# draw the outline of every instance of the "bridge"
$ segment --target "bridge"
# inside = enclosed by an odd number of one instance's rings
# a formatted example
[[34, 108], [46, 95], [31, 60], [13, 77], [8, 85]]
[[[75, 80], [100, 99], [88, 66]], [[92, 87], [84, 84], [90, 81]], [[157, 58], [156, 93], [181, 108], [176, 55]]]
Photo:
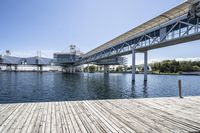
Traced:
[[135, 54], [141, 52], [139, 53], [144, 53], [144, 80], [147, 80], [147, 73], [148, 55], [148, 51], [154, 49], [165, 47], [196, 40], [200, 39], [200, 24], [199, 26], [200, 20], [200, 0], [187, 0], [187, 1], [158, 16], [143, 24], [111, 40], [100, 46], [81, 56], [79, 60], [75, 62], [75, 65], [86, 64], [86, 63], [97, 62], [100, 60], [106, 59], [132, 54], [132, 76], [133, 82], [135, 79]]

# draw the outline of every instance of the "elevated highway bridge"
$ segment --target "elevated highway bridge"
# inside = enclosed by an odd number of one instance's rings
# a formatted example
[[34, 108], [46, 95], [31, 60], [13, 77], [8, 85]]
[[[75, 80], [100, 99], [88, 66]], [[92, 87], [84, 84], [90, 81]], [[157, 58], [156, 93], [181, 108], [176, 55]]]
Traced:
[[196, 40], [200, 39], [200, 0], [188, 0], [183, 3], [160, 15], [141, 25], [123, 34], [100, 46], [81, 56], [81, 58], [74, 64], [77, 65], [84, 64], [94, 62], [105, 59], [132, 54], [132, 76], [133, 82], [135, 79], [135, 53], [141, 52], [144, 53], [144, 80], [147, 80], [147, 68], [148, 50], [150, 50], [165, 47]]

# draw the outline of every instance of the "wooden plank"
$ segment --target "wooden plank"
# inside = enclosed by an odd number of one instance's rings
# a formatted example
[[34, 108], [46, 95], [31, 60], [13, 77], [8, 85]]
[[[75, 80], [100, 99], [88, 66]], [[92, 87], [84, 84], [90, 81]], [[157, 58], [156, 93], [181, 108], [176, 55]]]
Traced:
[[29, 125], [28, 126], [28, 130], [27, 128], [26, 133], [31, 133], [34, 129], [35, 124], [37, 120], [39, 112], [40, 112], [41, 104], [42, 103], [36, 103], [36, 107], [33, 113], [32, 118], [30, 121]]
[[20, 132], [23, 133], [25, 133], [26, 132], [28, 128], [32, 118], [33, 118], [33, 115], [36, 109], [37, 105], [38, 104], [33, 104], [33, 108], [31, 109], [30, 107], [31, 110], [26, 120], [25, 121], [23, 126]]
[[46, 133], [55, 132], [62, 133], [87, 132], [94, 133], [109, 132], [120, 133], [145, 132], [157, 132], [161, 133], [176, 132], [200, 132], [200, 97], [198, 96], [196, 97], [185, 97], [184, 99], [174, 98], [159, 98], [137, 99], [104, 100], [78, 101], [54, 102], [28, 103], [6, 104], [0, 104], [0, 132], [5, 133], [9, 132], [22, 133]]
[[12, 113], [14, 113], [14, 111], [21, 105], [19, 104], [12, 104], [10, 105], [6, 108], [6, 109], [1, 112], [0, 117], [1, 118], [0, 121], [0, 129], [2, 126]]
[[37, 118], [36, 119], [33, 125], [32, 131], [30, 132], [34, 133], [38, 133], [40, 129], [42, 124], [40, 123], [42, 123], [42, 119], [44, 111], [45, 106], [43, 105], [46, 103], [39, 103], [40, 107], [38, 110]]
[[[108, 119], [112, 122], [112, 126], [114, 124], [120, 129], [124, 132], [128, 133], [128, 132], [132, 133], [134, 132], [138, 132], [134, 127], [134, 126], [138, 126], [134, 123], [132, 126], [131, 122], [132, 120], [129, 121], [128, 118], [125, 119], [118, 114], [118, 112], [114, 112], [113, 109], [114, 108], [110, 106], [106, 107], [104, 105], [104, 101], [103, 104], [99, 104], [100, 101], [95, 101], [93, 102], [92, 103], [92, 104], [95, 108], [101, 112], [107, 117], [110, 118]], [[126, 114], [123, 115], [126, 117]]]
[[110, 121], [110, 117], [106, 116], [105, 115], [105, 114], [101, 112], [98, 110], [97, 111], [97, 107], [96, 109], [91, 102], [93, 101], [88, 102], [88, 101], [83, 102], [99, 117], [99, 119], [101, 119], [112, 132], [123, 132], [118, 126], [114, 124]]
[[45, 128], [46, 126], [45, 131], [47, 133], [51, 133], [51, 104], [53, 103], [49, 102], [47, 103], [48, 105], [48, 109], [46, 110], [48, 110], [46, 118], [46, 121]]
[[9, 132], [9, 131], [12, 127], [12, 126], [15, 122], [22, 112], [23, 110], [23, 106], [24, 108], [25, 104], [20, 104], [20, 106], [18, 106], [18, 107], [8, 118], [8, 120], [7, 118], [3, 125], [5, 127], [1, 130], [0, 128], [0, 132], [5, 133]]
[[65, 104], [65, 102], [62, 102], [62, 107], [64, 112], [65, 120], [67, 124], [67, 130], [71, 133], [75, 132], [72, 122], [70, 118], [68, 110]]
[[79, 111], [80, 113], [81, 111], [81, 115], [82, 113], [84, 117], [88, 122], [87, 124], [89, 125], [88, 128], [90, 127], [94, 130], [92, 131], [99, 132], [97, 131], [102, 132], [111, 132], [106, 126], [104, 122], [99, 119], [92, 111], [93, 110], [91, 110], [86, 106], [85, 106], [83, 102], [77, 102], [76, 104], [78, 105], [76, 106]]
[[92, 119], [91, 121], [91, 114], [88, 116], [86, 112], [87, 112], [83, 106], [81, 106], [80, 102], [74, 102], [74, 108], [78, 114], [80, 119], [84, 125], [85, 129], [86, 127], [87, 132], [91, 132], [92, 133], [94, 132], [97, 133], [105, 131], [104, 132], [106, 131], [101, 129], [103, 128], [99, 128], [99, 125]]
[[69, 104], [69, 108], [70, 108], [72, 113], [79, 128], [82, 133], [86, 133], [91, 131], [88, 130], [87, 131], [84, 125], [79, 116], [75, 110], [73, 106], [73, 102], [68, 102]]
[[[183, 122], [188, 122], [183, 119], [184, 118], [178, 117], [177, 119], [177, 114], [167, 112], [164, 108], [164, 110], [157, 109], [161, 106], [158, 106], [154, 105], [154, 102], [150, 102], [149, 104], [149, 102], [145, 104], [145, 102], [148, 102], [146, 101], [138, 101], [134, 103], [131, 104], [134, 105], [140, 105], [140, 108], [143, 110], [147, 110], [151, 113], [160, 118], [162, 118], [169, 122], [169, 124], [167, 124], [168, 127], [170, 123], [173, 124], [176, 130], [177, 129], [185, 129], [187, 132], [187, 130], [191, 130], [195, 127], [192, 126], [192, 124], [187, 125]], [[188, 127], [191, 126], [193, 127]]]
[[[133, 106], [128, 104], [124, 105], [122, 105], [126, 103], [125, 102], [121, 103], [122, 102], [116, 103], [116, 102], [114, 103], [116, 107], [115, 110], [121, 109], [119, 110], [121, 110], [120, 114], [126, 113], [128, 115], [127, 117], [131, 119], [135, 118], [140, 121], [138, 122], [140, 123], [144, 126], [146, 125], [150, 127], [158, 132], [183, 132], [183, 131], [180, 127], [180, 129], [173, 125], [169, 122], [164, 119], [165, 118], [159, 117], [150, 112], [149, 110], [138, 107], [138, 105], [133, 104]], [[108, 102], [112, 104], [113, 104], [113, 100], [112, 102]]]
[[41, 121], [40, 125], [41, 125], [39, 129], [39, 133], [45, 133], [45, 131], [47, 123], [48, 107], [48, 103], [45, 102], [44, 106], [44, 110]]
[[[196, 129], [198, 130], [200, 125], [199, 123], [195, 122], [195, 120], [190, 120], [190, 117], [192, 117], [192, 115], [186, 115], [186, 113], [184, 114], [181, 113], [176, 111], [177, 110], [173, 107], [172, 107], [169, 109], [165, 107], [164, 106], [163, 104], [159, 106], [157, 105], [156, 107], [156, 103], [145, 101], [145, 102], [143, 101], [142, 103], [143, 105], [152, 109], [153, 109], [153, 112], [157, 114], [160, 114], [160, 116], [167, 116], [165, 117], [169, 119], [168, 120], [174, 123], [176, 123], [176, 125], [180, 124], [186, 127]], [[148, 105], [153, 105], [151, 106]]]
[[131, 112], [126, 112], [126, 110], [122, 110], [118, 107], [119, 108], [115, 108], [113, 105], [109, 104], [106, 105], [106, 101], [101, 101], [97, 103], [101, 105], [101, 108], [103, 108], [108, 111], [110, 112], [110, 114], [114, 115], [118, 120], [123, 122], [127, 126], [133, 130], [135, 130], [135, 132], [159, 132], [153, 128], [149, 125], [145, 123], [143, 122], [145, 121], [140, 121], [142, 120], [138, 117], [140, 116], [135, 115], [134, 117], [128, 114]]
[[68, 114], [71, 122], [73, 126], [74, 131], [77, 132], [81, 132], [81, 130], [78, 124], [77, 123], [75, 118], [72, 112], [70, 107], [69, 102], [65, 102], [65, 105], [68, 111]]
[[7, 108], [12, 104], [0, 104], [0, 114], [1, 116], [1, 112], [5, 110], [7, 109], [5, 108]]
[[56, 122], [57, 132], [60, 133], [62, 132], [63, 133], [64, 131], [62, 127], [62, 123], [63, 124], [61, 120], [61, 118], [60, 114], [61, 116], [60, 112], [61, 114], [59, 103], [57, 102], [55, 102], [55, 112]]
[[9, 131], [11, 132], [15, 132], [16, 133], [20, 132], [21, 128], [23, 127], [24, 123], [25, 122], [27, 118], [30, 113], [30, 111], [33, 106], [33, 104], [26, 104], [24, 108], [22, 109], [24, 110], [22, 114], [20, 114], [20, 115], [15, 122], [16, 124], [11, 127], [13, 128]]
[[60, 115], [59, 113], [60, 116], [61, 126], [63, 133], [68, 133], [69, 131], [68, 125], [66, 120], [65, 113], [63, 109], [62, 104], [64, 102], [58, 102], [59, 107], [59, 111]]
[[55, 102], [52, 102], [51, 105], [52, 105], [51, 108], [51, 120], [52, 118], [51, 125], [51, 131], [52, 133], [56, 133], [57, 131], [56, 119], [55, 114], [55, 110], [56, 106], [55, 108]]

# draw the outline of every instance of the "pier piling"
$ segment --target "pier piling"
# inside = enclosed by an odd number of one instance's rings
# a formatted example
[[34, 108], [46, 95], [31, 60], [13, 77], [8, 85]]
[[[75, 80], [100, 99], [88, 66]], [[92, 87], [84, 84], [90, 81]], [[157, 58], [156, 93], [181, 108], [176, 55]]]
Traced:
[[182, 98], [183, 98], [182, 95], [182, 84], [181, 80], [178, 81], [179, 91], [179, 97]]

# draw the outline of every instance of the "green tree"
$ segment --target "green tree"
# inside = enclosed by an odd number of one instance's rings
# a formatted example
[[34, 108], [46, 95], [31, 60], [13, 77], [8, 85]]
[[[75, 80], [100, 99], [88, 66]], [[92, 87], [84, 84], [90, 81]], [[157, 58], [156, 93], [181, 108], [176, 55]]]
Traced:
[[184, 61], [168, 60], [163, 60], [165, 61], [150, 64], [151, 67], [153, 71], [158, 71], [166, 73], [176, 73], [181, 71], [185, 72], [200, 71], [200, 61]]
[[120, 66], [119, 66], [116, 68], [116, 72], [122, 72], [123, 70], [124, 69]]
[[89, 72], [95, 72], [96, 71], [96, 67], [94, 66], [89, 66]]

